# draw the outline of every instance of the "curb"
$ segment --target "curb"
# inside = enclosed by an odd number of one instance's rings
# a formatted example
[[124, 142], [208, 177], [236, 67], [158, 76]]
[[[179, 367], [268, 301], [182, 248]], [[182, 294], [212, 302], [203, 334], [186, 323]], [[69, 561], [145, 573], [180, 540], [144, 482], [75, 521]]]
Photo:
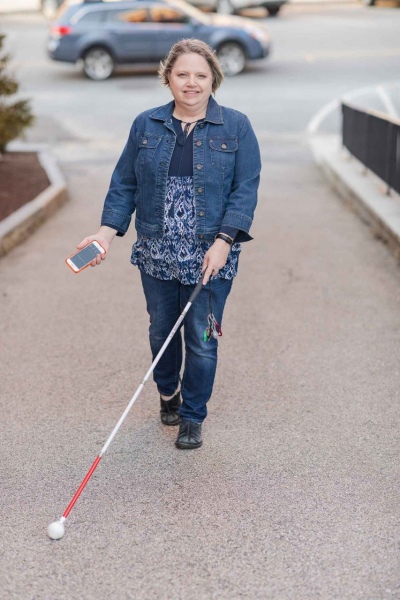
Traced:
[[8, 152], [37, 152], [40, 163], [47, 175], [50, 182], [50, 186], [33, 199], [0, 222], [0, 258], [4, 256], [13, 248], [25, 240], [63, 204], [67, 199], [67, 188], [65, 180], [54, 157], [47, 151], [45, 147], [32, 144], [12, 144], [11, 148]]
[[395, 191], [391, 196], [387, 195], [384, 182], [370, 172], [366, 173], [364, 166], [342, 148], [340, 135], [321, 136], [311, 136], [309, 143], [315, 160], [331, 186], [351, 209], [358, 214], [363, 221], [371, 227], [372, 233], [386, 243], [396, 258], [400, 260], [400, 201]]

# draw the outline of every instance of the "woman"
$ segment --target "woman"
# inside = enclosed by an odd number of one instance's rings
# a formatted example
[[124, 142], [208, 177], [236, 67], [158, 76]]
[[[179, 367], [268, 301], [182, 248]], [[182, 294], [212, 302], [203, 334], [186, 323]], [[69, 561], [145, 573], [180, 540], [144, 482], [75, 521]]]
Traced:
[[[171, 91], [173, 99], [169, 104], [141, 113], [133, 123], [127, 143], [114, 171], [106, 198], [99, 231], [80, 242], [78, 249], [97, 239], [107, 252], [115, 235], [123, 237], [129, 226], [132, 215], [136, 209], [135, 224], [138, 236], [132, 252], [131, 262], [139, 267], [150, 320], [149, 336], [152, 354], [154, 359], [178, 318], [203, 272], [203, 288], [187, 315], [184, 323], [185, 365], [182, 380], [180, 373], [183, 359], [181, 332], [176, 333], [154, 371], [154, 379], [160, 394], [161, 420], [164, 425], [180, 425], [175, 445], [181, 449], [193, 449], [202, 446], [201, 425], [207, 414], [207, 402], [211, 396], [217, 364], [217, 325], [212, 324], [205, 336], [210, 311], [220, 324], [225, 304], [237, 271], [241, 243], [253, 239], [248, 235], [256, 204], [261, 164], [257, 140], [246, 116], [234, 110], [219, 106], [212, 96], [223, 80], [223, 74], [214, 52], [207, 44], [195, 39], [185, 39], [175, 44], [160, 67], [159, 74], [162, 81]], [[98, 255], [92, 266], [98, 265], [105, 256]]]

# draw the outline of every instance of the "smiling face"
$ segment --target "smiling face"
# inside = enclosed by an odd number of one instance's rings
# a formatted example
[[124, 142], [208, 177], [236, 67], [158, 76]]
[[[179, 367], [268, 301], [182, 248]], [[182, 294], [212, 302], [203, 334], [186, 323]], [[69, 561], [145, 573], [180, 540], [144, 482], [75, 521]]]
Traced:
[[178, 57], [171, 70], [169, 78], [169, 86], [175, 101], [175, 105], [179, 115], [184, 117], [189, 115], [197, 117], [205, 112], [212, 90], [213, 78], [211, 69], [206, 59], [196, 53], [185, 53]]

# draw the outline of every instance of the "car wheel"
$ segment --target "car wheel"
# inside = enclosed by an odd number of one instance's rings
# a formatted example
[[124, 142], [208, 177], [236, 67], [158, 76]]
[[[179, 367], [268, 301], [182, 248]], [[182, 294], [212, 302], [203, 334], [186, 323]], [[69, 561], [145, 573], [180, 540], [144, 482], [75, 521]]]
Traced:
[[114, 61], [109, 51], [101, 47], [94, 47], [86, 52], [83, 58], [83, 71], [87, 77], [93, 80], [100, 81], [108, 79], [112, 74], [114, 70]]
[[266, 7], [269, 15], [270, 17], [274, 17], [277, 16], [280, 10], [280, 6], [269, 6], [267, 5]]
[[50, 20], [54, 18], [60, 5], [60, 1], [59, 3], [58, 0], [41, 0], [41, 11], [42, 13], [46, 18]]
[[230, 76], [236, 75], [243, 71], [246, 60], [246, 55], [242, 46], [234, 42], [227, 42], [218, 47], [216, 54], [225, 75]]
[[234, 9], [230, 1], [231, 0], [218, 0], [217, 3], [216, 8], [216, 12], [220, 14], [229, 14], [229, 15], [234, 13]]

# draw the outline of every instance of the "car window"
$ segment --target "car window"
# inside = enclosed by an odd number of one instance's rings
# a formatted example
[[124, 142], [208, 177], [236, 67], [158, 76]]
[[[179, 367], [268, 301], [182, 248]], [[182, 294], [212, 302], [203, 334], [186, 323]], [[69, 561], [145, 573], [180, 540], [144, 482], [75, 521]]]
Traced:
[[86, 24], [99, 23], [103, 20], [104, 16], [103, 11], [94, 10], [84, 11], [80, 12], [71, 19], [71, 22], [82, 24]]
[[177, 10], [171, 7], [164, 5], [157, 5], [150, 8], [150, 17], [153, 22], [162, 23], [185, 23], [189, 20], [188, 16]]
[[149, 18], [147, 8], [138, 8], [136, 9], [131, 9], [129, 10], [125, 9], [109, 10], [105, 11], [107, 21], [117, 22], [124, 23], [139, 23], [148, 22]]
[[209, 24], [210, 18], [209, 20], [209, 15], [201, 11], [193, 6], [187, 2], [183, 0], [165, 0], [165, 2], [170, 8], [174, 8], [176, 10], [180, 10], [188, 16], [197, 21], [203, 24]]

